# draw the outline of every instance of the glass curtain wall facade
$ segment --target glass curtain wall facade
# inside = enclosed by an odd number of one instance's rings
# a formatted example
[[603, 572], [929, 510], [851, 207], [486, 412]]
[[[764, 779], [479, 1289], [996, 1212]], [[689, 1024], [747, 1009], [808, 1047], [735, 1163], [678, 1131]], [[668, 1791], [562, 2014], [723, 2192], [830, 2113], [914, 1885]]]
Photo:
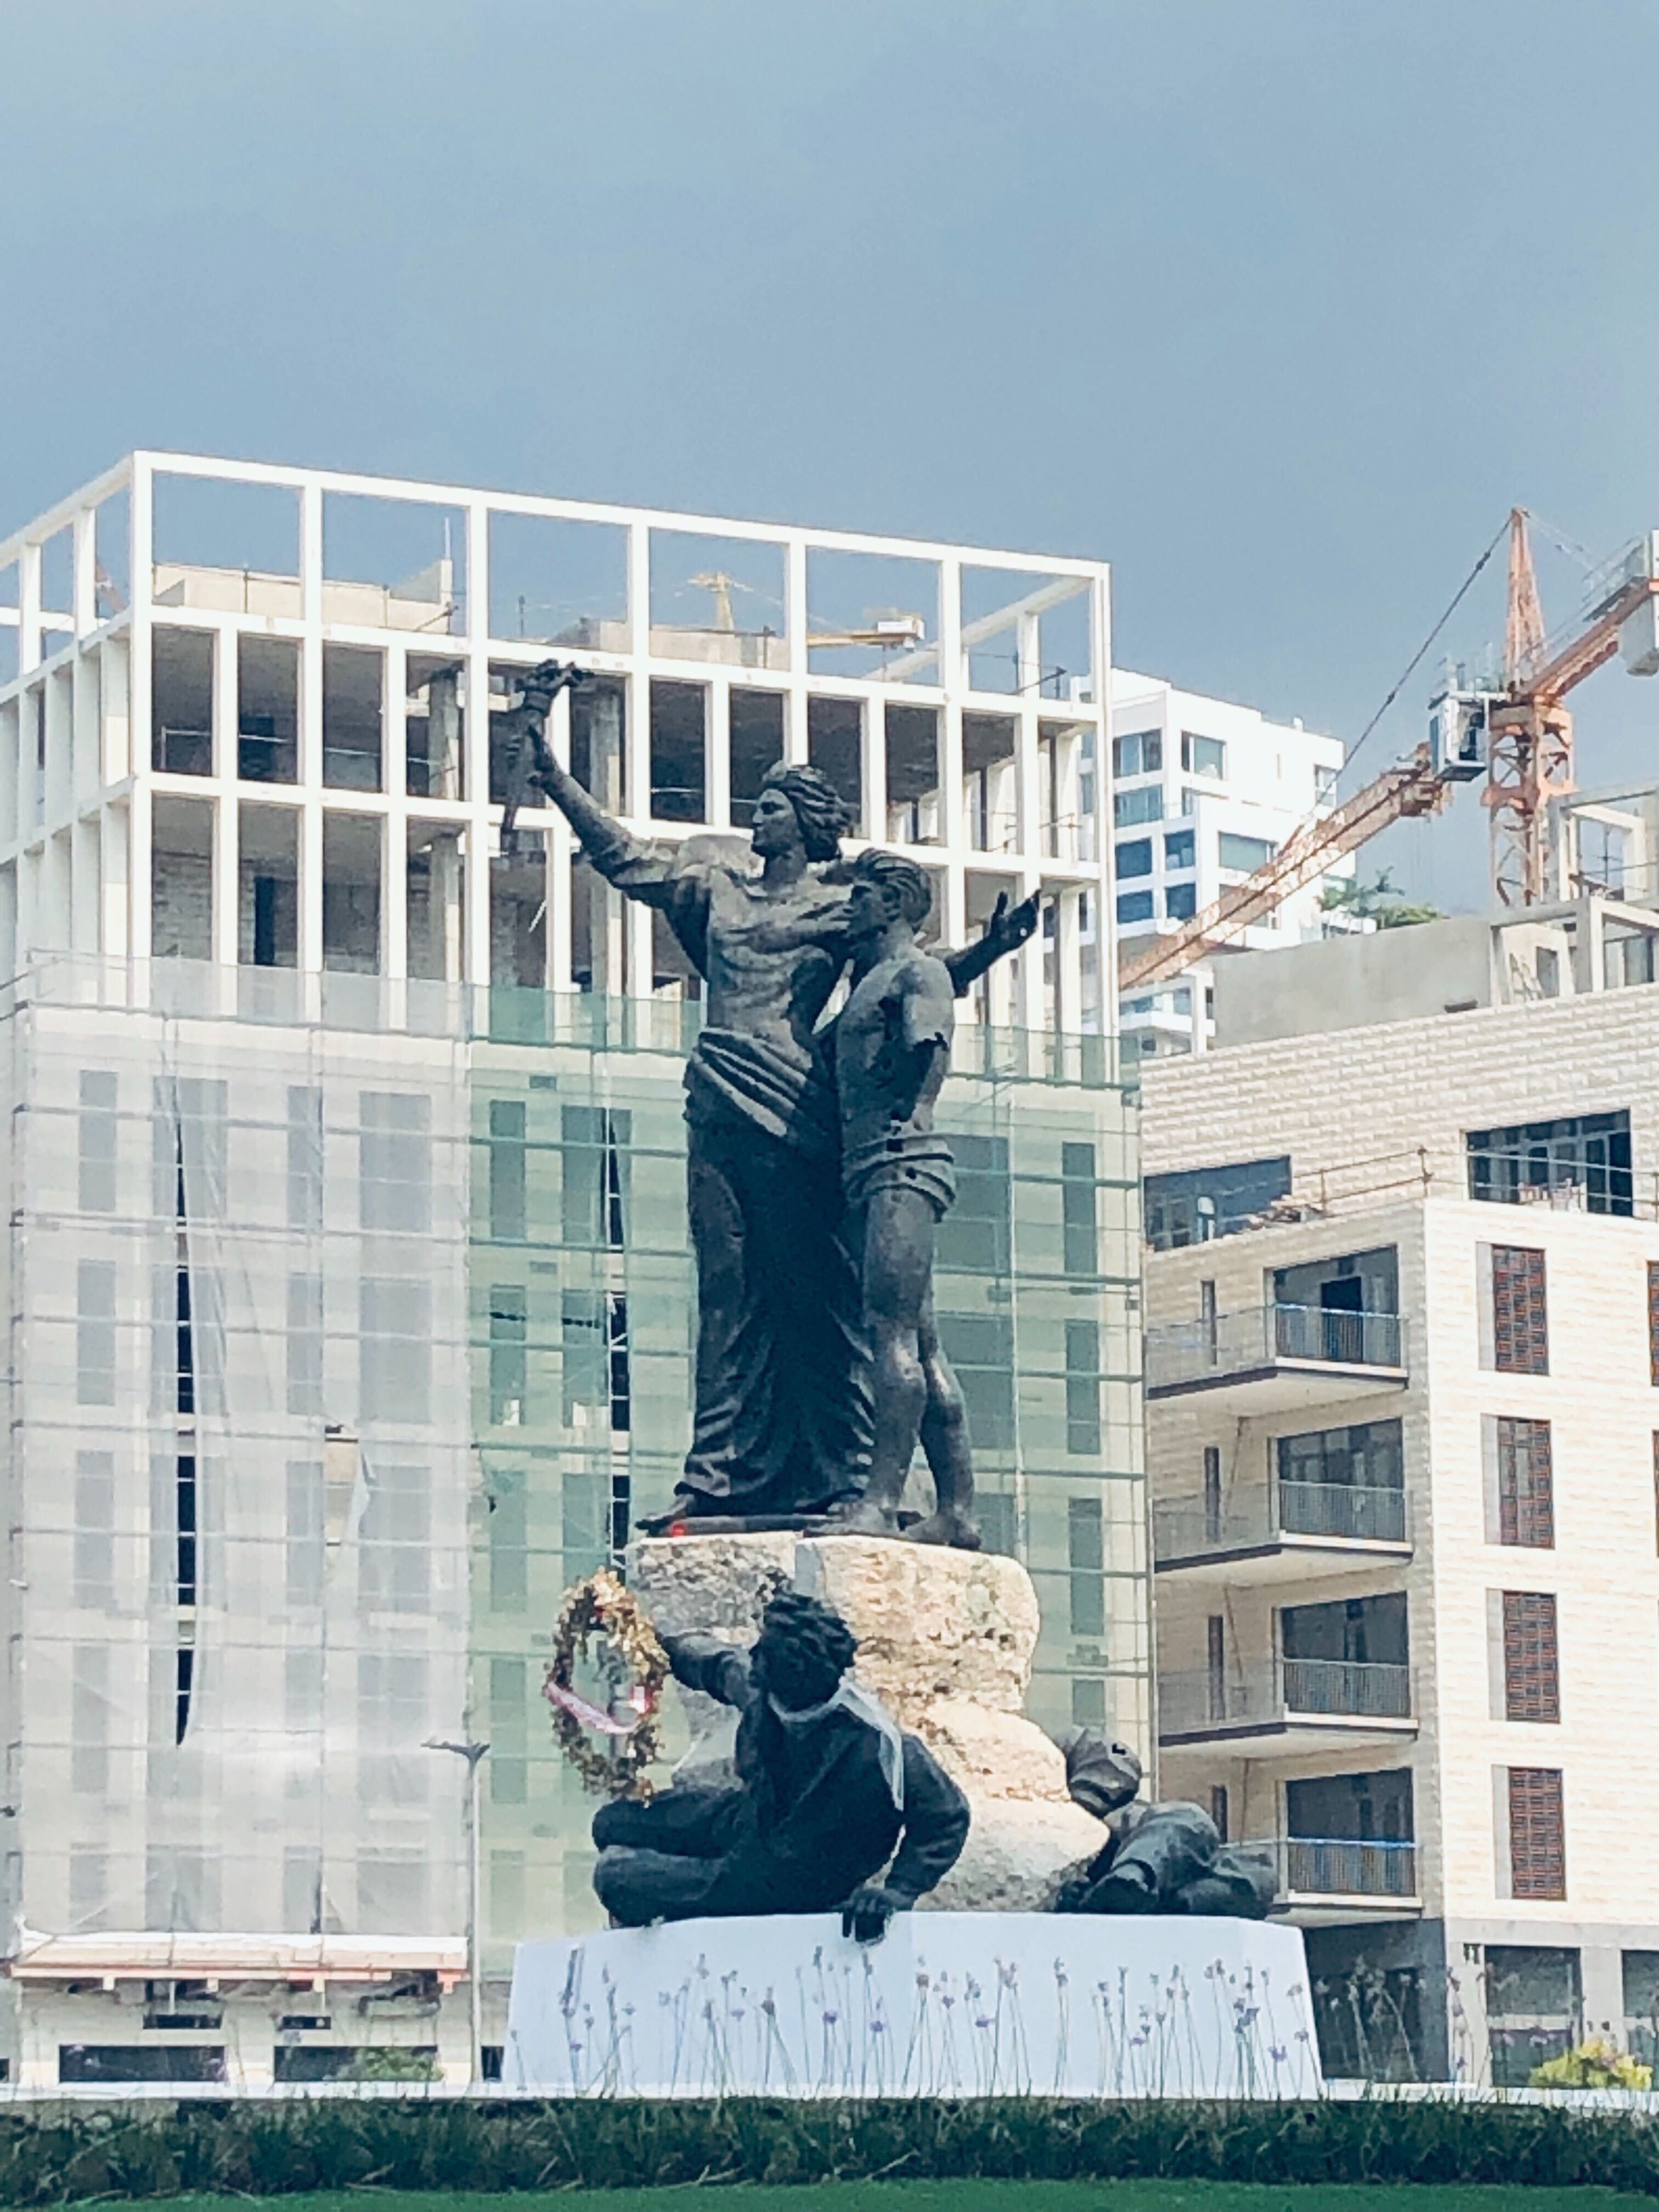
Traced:
[[[296, 1988], [429, 1990], [444, 2036], [464, 2038], [466, 1843], [461, 1765], [432, 1744], [487, 1739], [481, 1839], [490, 2019], [501, 2008], [514, 1941], [592, 1924], [587, 1798], [556, 1753], [539, 1687], [564, 1590], [624, 1551], [634, 1521], [667, 1503], [689, 1437], [694, 1295], [686, 1228], [682, 1073], [696, 1006], [544, 996], [534, 1024], [523, 993], [452, 991], [448, 1035], [398, 1029], [408, 1003], [381, 986], [326, 1024], [223, 1018], [211, 964], [64, 960], [14, 985], [0, 1026], [9, 1115], [10, 1544], [5, 1911], [28, 1929], [39, 2019], [15, 1980], [11, 2055], [48, 2081], [63, 2051], [131, 2045], [141, 2032], [118, 1988], [258, 1972], [226, 2008], [225, 2079], [265, 2078]], [[1138, 1214], [1133, 1108], [1097, 1042], [964, 1030], [942, 1115], [957, 1151], [961, 1197], [942, 1234], [937, 1286], [941, 1325], [969, 1400], [986, 1538], [1033, 1573], [1044, 1623], [1030, 1708], [1048, 1726], [1093, 1719], [1146, 1745], [1147, 1632], [1138, 1379]]]

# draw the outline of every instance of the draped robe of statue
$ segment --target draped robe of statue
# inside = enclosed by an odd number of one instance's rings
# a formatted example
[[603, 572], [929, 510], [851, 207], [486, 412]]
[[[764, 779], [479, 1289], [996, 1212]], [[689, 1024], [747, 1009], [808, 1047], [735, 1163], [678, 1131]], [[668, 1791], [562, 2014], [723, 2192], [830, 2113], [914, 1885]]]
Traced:
[[842, 1214], [836, 1097], [812, 1033], [845, 963], [835, 940], [848, 890], [814, 867], [786, 890], [764, 889], [761, 878], [706, 850], [646, 844], [609, 822], [601, 834], [584, 824], [584, 848], [596, 870], [628, 896], [658, 908], [707, 986], [704, 1024], [687, 1065], [688, 1208], [697, 1273], [698, 1308], [694, 1432], [681, 1484], [698, 1509], [752, 1516], [816, 1510], [861, 1492], [871, 1463], [872, 1403], [857, 1270], [841, 1237]]

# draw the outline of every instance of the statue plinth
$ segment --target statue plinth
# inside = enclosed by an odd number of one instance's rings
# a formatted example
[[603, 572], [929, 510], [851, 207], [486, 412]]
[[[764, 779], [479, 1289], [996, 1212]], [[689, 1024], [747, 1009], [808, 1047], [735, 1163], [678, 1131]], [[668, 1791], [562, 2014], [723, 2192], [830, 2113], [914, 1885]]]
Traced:
[[[1102, 1826], [1067, 1797], [1063, 1755], [1023, 1711], [1041, 1623], [1036, 1594], [1026, 1570], [1006, 1557], [858, 1536], [801, 1537], [785, 1532], [640, 1540], [629, 1553], [629, 1582], [660, 1627], [752, 1644], [767, 1599], [780, 1587], [794, 1586], [820, 1597], [842, 1616], [860, 1641], [855, 1674], [902, 1724], [922, 1740], [969, 1799], [973, 1823], [961, 1859], [923, 1905], [943, 1909], [1043, 1911], [1065, 1874], [1099, 1851]], [[681, 1691], [694, 1738], [679, 1771], [704, 1773], [730, 1758], [736, 1717], [709, 1698]]]

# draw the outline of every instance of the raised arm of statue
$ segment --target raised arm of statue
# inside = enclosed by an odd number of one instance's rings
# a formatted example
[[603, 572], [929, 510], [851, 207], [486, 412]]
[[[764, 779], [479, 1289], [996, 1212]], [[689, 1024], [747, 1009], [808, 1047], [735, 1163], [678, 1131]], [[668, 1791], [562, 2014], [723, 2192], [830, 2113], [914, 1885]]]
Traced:
[[979, 939], [971, 945], [940, 955], [950, 973], [956, 995], [960, 998], [999, 959], [1019, 949], [1035, 933], [1040, 909], [1040, 893], [1035, 893], [1011, 909], [1007, 894], [1001, 893]]

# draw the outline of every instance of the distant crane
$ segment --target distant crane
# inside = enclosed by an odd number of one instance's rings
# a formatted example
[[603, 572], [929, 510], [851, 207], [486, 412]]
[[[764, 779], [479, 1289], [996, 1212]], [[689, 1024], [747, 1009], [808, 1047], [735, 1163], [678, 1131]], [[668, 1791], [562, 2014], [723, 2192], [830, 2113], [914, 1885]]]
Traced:
[[1303, 823], [1269, 860], [1170, 934], [1128, 942], [1120, 953], [1119, 989], [1143, 988], [1177, 975], [1203, 955], [1228, 943], [1393, 822], [1439, 812], [1458, 784], [1486, 777], [1486, 803], [1492, 813], [1493, 887], [1504, 904], [1537, 904], [1549, 895], [1548, 805], [1576, 788], [1571, 715], [1562, 703], [1565, 693], [1621, 651], [1630, 673], [1659, 674], [1659, 532], [1649, 532], [1626, 553], [1575, 631], [1553, 650], [1546, 636], [1523, 510], [1511, 510], [1504, 676], [1501, 688], [1488, 691], [1448, 684], [1431, 703], [1430, 738], [1345, 802]]

